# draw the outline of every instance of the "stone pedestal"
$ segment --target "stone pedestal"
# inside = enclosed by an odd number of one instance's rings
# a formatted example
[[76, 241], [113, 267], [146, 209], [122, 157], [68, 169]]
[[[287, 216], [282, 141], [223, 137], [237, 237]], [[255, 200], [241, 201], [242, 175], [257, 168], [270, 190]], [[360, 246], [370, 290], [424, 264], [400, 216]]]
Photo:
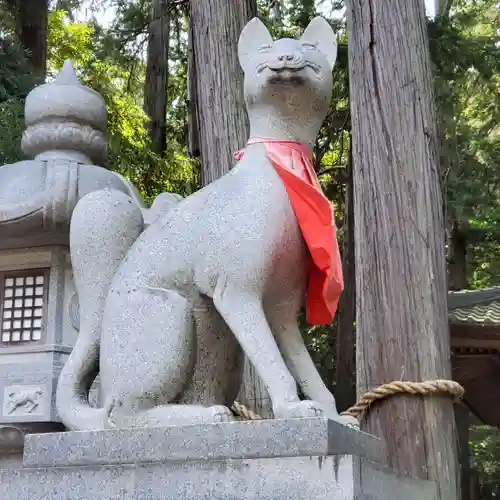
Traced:
[[322, 418], [254, 421], [163, 428], [133, 429], [93, 432], [71, 432], [26, 436], [23, 467], [16, 470], [0, 470], [0, 499], [32, 500], [43, 498], [47, 500], [209, 500], [336, 500], [437, 499], [432, 483], [397, 477], [376, 464], [381, 452], [381, 443], [374, 437]]

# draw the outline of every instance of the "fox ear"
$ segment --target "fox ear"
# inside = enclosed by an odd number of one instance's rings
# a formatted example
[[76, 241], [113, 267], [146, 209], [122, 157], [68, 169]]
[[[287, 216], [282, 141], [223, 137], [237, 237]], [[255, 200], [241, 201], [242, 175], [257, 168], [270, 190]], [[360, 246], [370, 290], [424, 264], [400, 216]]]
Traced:
[[250, 67], [253, 56], [261, 46], [272, 44], [273, 40], [266, 26], [257, 18], [254, 18], [248, 22], [241, 32], [238, 44], [238, 55], [241, 66], [244, 72]]
[[306, 41], [315, 44], [317, 48], [327, 59], [332, 69], [334, 67], [337, 55], [337, 46], [336, 37], [329, 23], [324, 18], [317, 16], [308, 25], [300, 39], [302, 41]]

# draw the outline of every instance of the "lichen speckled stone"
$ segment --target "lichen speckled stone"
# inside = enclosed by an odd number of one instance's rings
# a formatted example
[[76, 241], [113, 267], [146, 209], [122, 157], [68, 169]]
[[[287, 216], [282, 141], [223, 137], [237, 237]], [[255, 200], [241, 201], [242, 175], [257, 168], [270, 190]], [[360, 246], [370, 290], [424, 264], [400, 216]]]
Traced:
[[66, 61], [60, 73], [54, 81], [37, 87], [28, 94], [25, 105], [25, 119], [27, 127], [23, 133], [21, 146], [25, 154], [35, 158], [3, 166], [0, 171], [0, 249], [8, 249], [55, 244], [68, 245], [68, 229], [73, 209], [80, 198], [95, 190], [109, 188], [124, 192], [140, 206], [144, 205], [135, 187], [120, 175], [98, 165], [106, 159], [107, 145], [103, 135], [106, 125], [106, 108], [103, 98], [91, 89], [80, 84], [70, 61]]
[[165, 462], [193, 460], [218, 460], [260, 458], [278, 458], [304, 456], [354, 455], [374, 461], [381, 459], [382, 444], [379, 439], [338, 422], [322, 418], [249, 421], [135, 429], [122, 429], [103, 431], [83, 431], [26, 436], [24, 453], [24, 467], [76, 466], [103, 465], [148, 462]]
[[[354, 421], [338, 415], [334, 398], [323, 382], [307, 350], [298, 327], [298, 314], [306, 295], [308, 253], [283, 182], [268, 158], [263, 144], [252, 144], [230, 173], [185, 199], [163, 195], [147, 213], [120, 191], [111, 189], [93, 192], [79, 202], [72, 216], [70, 244], [75, 280], [80, 301], [80, 330], [78, 340], [60, 377], [57, 394], [57, 407], [63, 423], [72, 430], [162, 426], [230, 421], [233, 417], [229, 409], [239, 390], [244, 352], [269, 391], [275, 417], [282, 418], [325, 416], [338, 421]], [[326, 20], [315, 17], [299, 40], [285, 39], [273, 41], [265, 25], [255, 18], [242, 31], [238, 47], [239, 59], [245, 74], [245, 95], [252, 136], [263, 136], [312, 144], [328, 110], [332, 89], [332, 70], [337, 54], [335, 35]], [[100, 370], [102, 408], [91, 408], [83, 382], [93, 377]], [[308, 400], [299, 400], [297, 383]]]
[[[0, 167], [0, 292], [2, 304], [0, 363], [0, 467], [13, 465], [21, 451], [25, 432], [52, 432], [63, 429], [56, 411], [55, 396], [57, 380], [74, 343], [77, 332], [71, 323], [68, 304], [75, 291], [69, 253], [69, 228], [73, 210], [79, 199], [92, 191], [110, 188], [124, 193], [143, 211], [144, 205], [132, 184], [121, 176], [99, 165], [105, 159], [107, 147], [104, 134], [107, 121], [105, 103], [100, 95], [80, 83], [70, 61], [66, 61], [59, 75], [49, 83], [35, 87], [28, 95], [25, 104], [26, 129], [23, 134], [21, 146], [28, 159]], [[27, 296], [35, 292], [32, 287], [5, 289], [4, 273], [12, 273], [18, 286], [28, 285], [29, 280], [42, 278], [44, 290], [36, 299]], [[37, 318], [31, 307], [37, 304]], [[16, 295], [11, 303], [8, 294]]]
[[438, 500], [433, 483], [398, 476], [368, 460], [378, 460], [382, 448], [379, 440], [341, 424], [321, 418], [276, 420], [211, 424], [164, 428], [122, 429], [110, 431], [86, 431], [27, 436], [23, 468], [15, 470], [0, 470], [0, 498], [31, 500], [42, 498], [50, 500], [178, 500], [384, 500], [388, 498], [411, 500]]
[[[363, 462], [349, 455], [340, 457], [310, 457], [218, 460], [181, 462], [128, 464], [115, 466], [63, 467], [34, 469], [0, 470], [0, 499], [5, 500], [95, 500], [330, 500], [385, 500], [389, 499], [420, 500], [438, 500], [435, 484], [429, 482], [403, 477], [399, 477], [368, 462]], [[364, 485], [359, 481], [362, 475]]]

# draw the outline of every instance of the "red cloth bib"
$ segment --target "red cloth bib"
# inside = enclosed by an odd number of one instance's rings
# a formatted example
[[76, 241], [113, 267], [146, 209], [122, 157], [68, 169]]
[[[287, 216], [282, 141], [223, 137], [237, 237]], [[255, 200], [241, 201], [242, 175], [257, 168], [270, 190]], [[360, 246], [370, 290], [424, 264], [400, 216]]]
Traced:
[[[337, 240], [333, 206], [323, 193], [313, 167], [311, 150], [305, 145], [297, 142], [266, 138], [252, 137], [247, 144], [264, 143], [268, 157], [283, 181], [304, 239], [308, 247], [311, 259], [306, 307], [306, 318], [309, 324], [328, 324], [333, 320], [338, 306], [339, 298], [344, 286], [340, 254]], [[243, 158], [244, 150], [235, 153], [236, 160]]]

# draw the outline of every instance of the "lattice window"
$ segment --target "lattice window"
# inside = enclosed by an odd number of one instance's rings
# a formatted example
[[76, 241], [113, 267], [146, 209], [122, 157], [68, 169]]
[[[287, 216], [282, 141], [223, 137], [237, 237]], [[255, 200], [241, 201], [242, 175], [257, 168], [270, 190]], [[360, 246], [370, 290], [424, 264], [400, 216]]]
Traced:
[[0, 328], [0, 343], [11, 345], [23, 343], [40, 341], [45, 327], [48, 283], [48, 270], [32, 270], [32, 271], [0, 273], [0, 315], [1, 319]]

